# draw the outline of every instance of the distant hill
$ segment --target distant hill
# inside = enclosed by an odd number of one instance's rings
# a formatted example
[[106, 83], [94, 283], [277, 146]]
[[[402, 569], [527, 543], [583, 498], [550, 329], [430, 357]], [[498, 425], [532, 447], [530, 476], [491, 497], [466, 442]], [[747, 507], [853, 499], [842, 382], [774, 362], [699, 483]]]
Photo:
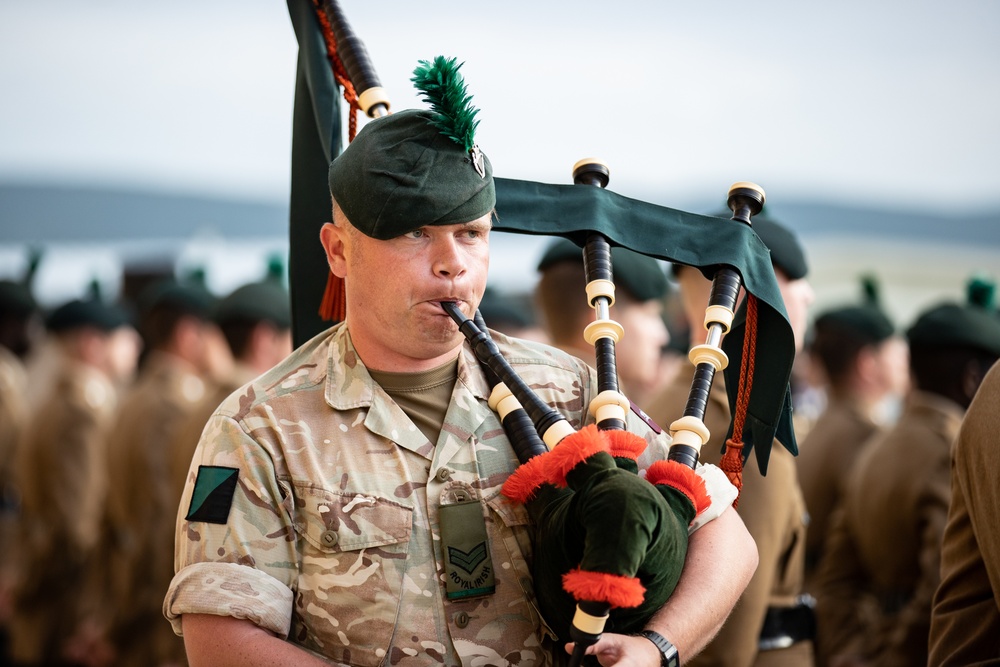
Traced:
[[972, 215], [948, 216], [909, 211], [876, 209], [855, 206], [805, 202], [793, 202], [773, 205], [773, 216], [794, 226], [803, 239], [834, 236], [853, 237], [875, 236], [904, 239], [911, 241], [924, 240], [930, 241], [943, 240], [953, 244], [987, 245], [1000, 246], [1000, 214], [996, 213]]
[[[288, 208], [285, 202], [253, 201], [164, 193], [51, 185], [0, 184], [0, 244], [82, 241], [125, 241], [149, 239], [184, 239], [207, 230], [227, 238], [287, 238]], [[769, 204], [773, 217], [792, 225], [804, 239], [834, 236], [852, 238], [875, 236], [927, 241], [942, 240], [952, 244], [1000, 246], [1000, 213], [950, 217], [903, 210], [883, 210], [840, 204], [801, 201]], [[705, 209], [690, 208], [697, 213]]]
[[288, 220], [288, 204], [192, 196], [176, 194], [95, 188], [0, 184], [0, 244], [14, 244], [83, 241], [138, 241], [146, 239], [184, 239], [209, 230], [228, 238], [287, 238]]

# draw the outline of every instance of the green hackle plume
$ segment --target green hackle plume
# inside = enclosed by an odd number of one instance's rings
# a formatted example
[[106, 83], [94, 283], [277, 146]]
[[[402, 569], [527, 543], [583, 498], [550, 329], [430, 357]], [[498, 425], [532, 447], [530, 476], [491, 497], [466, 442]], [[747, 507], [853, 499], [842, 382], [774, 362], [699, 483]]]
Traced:
[[273, 254], [268, 257], [266, 274], [264, 278], [265, 282], [271, 282], [280, 285], [284, 285], [286, 274], [285, 262], [283, 256], [279, 254]]
[[973, 276], [968, 282], [966, 291], [967, 301], [969, 305], [976, 306], [988, 311], [993, 309], [995, 298], [995, 291], [996, 287], [995, 282], [988, 277], [982, 275]]
[[881, 303], [880, 285], [876, 276], [870, 273], [866, 273], [860, 277], [862, 292], [862, 300], [865, 305], [873, 307], [880, 307]]
[[469, 151], [475, 146], [475, 131], [479, 123], [475, 118], [479, 110], [471, 105], [472, 96], [467, 93], [467, 87], [459, 71], [462, 64], [458, 64], [457, 59], [438, 56], [432, 61], [420, 60], [411, 80], [420, 93], [423, 101], [430, 104], [431, 111], [437, 114], [433, 124], [441, 133]]

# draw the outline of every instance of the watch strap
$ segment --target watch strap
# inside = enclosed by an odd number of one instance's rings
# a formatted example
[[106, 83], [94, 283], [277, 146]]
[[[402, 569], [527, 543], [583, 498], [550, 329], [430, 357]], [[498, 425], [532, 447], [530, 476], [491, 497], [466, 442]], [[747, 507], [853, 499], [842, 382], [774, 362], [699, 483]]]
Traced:
[[661, 667], [679, 667], [680, 663], [679, 654], [675, 646], [667, 639], [657, 632], [650, 630], [644, 630], [638, 633], [638, 635], [646, 638], [654, 644], [661, 654]]

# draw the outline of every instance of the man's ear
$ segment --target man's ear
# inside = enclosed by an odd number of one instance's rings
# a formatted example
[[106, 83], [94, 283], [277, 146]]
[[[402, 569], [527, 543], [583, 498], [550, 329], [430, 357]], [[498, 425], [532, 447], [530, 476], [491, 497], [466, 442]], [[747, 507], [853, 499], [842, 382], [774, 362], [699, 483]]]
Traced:
[[341, 278], [346, 277], [347, 271], [346, 253], [347, 235], [346, 231], [342, 226], [338, 226], [328, 222], [322, 226], [320, 234], [321, 242], [325, 251], [329, 267], [333, 274]]

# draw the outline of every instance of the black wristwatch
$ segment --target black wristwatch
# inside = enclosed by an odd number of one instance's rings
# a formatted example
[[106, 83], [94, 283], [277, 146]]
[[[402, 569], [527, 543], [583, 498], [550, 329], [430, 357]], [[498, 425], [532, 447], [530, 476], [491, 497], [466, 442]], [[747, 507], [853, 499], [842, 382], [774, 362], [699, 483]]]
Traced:
[[648, 630], [643, 630], [637, 634], [646, 638], [654, 644], [661, 654], [661, 667], [679, 667], [680, 663], [678, 651], [672, 643], [660, 634], [654, 631]]

